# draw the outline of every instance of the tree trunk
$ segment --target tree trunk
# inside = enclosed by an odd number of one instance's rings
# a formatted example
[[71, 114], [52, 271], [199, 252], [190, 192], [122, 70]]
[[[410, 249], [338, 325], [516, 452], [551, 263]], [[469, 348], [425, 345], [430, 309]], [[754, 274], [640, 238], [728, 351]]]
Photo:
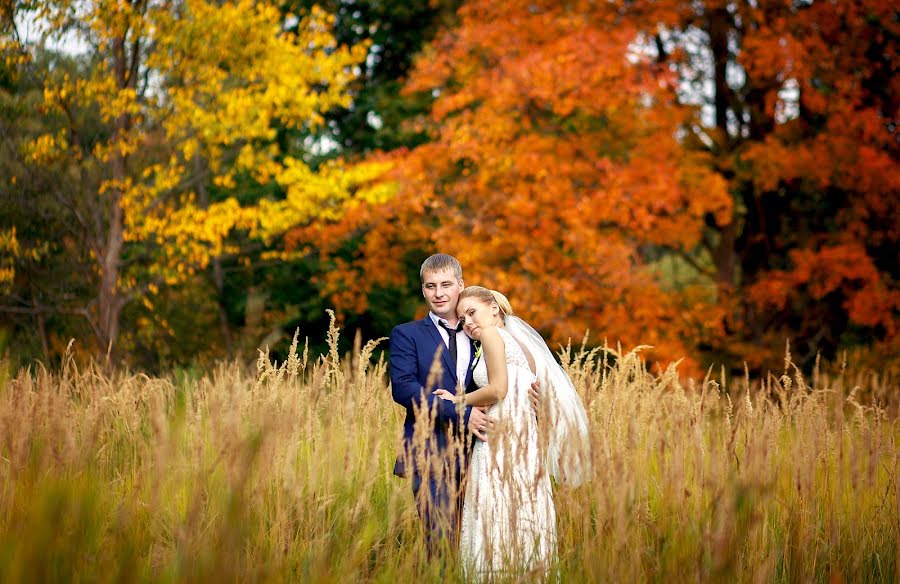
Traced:
[[710, 12], [708, 24], [709, 28], [708, 32], [710, 40], [710, 49], [712, 53], [714, 65], [714, 102], [716, 127], [721, 131], [723, 136], [728, 136], [727, 119], [728, 105], [730, 101], [730, 88], [727, 83], [727, 65], [729, 58], [728, 34], [731, 29], [731, 16], [725, 8], [718, 8]]
[[[112, 354], [119, 332], [121, 310], [125, 303], [118, 281], [120, 273], [122, 251], [124, 246], [124, 213], [121, 205], [123, 194], [121, 187], [125, 182], [126, 174], [126, 161], [124, 156], [113, 149], [110, 160], [110, 172], [115, 187], [107, 191], [109, 220], [105, 244], [100, 262], [100, 285], [98, 298], [100, 342], [108, 357]], [[126, 88], [132, 80], [128, 78], [125, 48], [125, 39], [124, 35], [115, 41], [113, 49], [114, 59], [114, 72], [117, 88], [122, 89]], [[127, 113], [116, 117], [113, 142], [124, 139], [130, 128], [131, 121]]]
[[[112, 351], [119, 333], [119, 316], [124, 302], [118, 286], [121, 258], [124, 241], [123, 211], [121, 205], [122, 191], [110, 189], [110, 216], [104, 253], [100, 261], [101, 278], [98, 298], [100, 340], [108, 354]], [[111, 162], [113, 178], [117, 180], [124, 179], [124, 160], [117, 153]]]
[[719, 290], [726, 293], [733, 291], [736, 284], [735, 279], [735, 270], [737, 265], [738, 255], [736, 251], [737, 230], [737, 218], [733, 218], [731, 222], [720, 230], [720, 239], [713, 255], [716, 271], [716, 279]]
[[[232, 337], [224, 298], [224, 272], [219, 257], [212, 257], [211, 262], [213, 281], [216, 291], [216, 301], [218, 308], [220, 330], [227, 354], [231, 355], [233, 351]], [[197, 176], [196, 185], [200, 203], [205, 210], [209, 207], [209, 198], [206, 185], [203, 161], [199, 154], [194, 154], [194, 169]]]
[[32, 299], [32, 304], [35, 310], [35, 317], [39, 335], [40, 337], [44, 359], [48, 366], [50, 362], [50, 354], [48, 338], [46, 330], [45, 316], [40, 306], [37, 291], [33, 283], [31, 287]]
[[[723, 154], [728, 155], [732, 141], [729, 137], [728, 120], [727, 114], [732, 95], [732, 91], [727, 82], [727, 65], [730, 59], [729, 40], [729, 32], [733, 30], [733, 20], [726, 8], [715, 8], [708, 14], [708, 33], [713, 62], [715, 124], [723, 141], [721, 145]], [[716, 271], [716, 282], [721, 294], [731, 294], [735, 285], [735, 270], [737, 262], [737, 255], [735, 247], [738, 233], [738, 222], [736, 216], [729, 224], [719, 228], [719, 239], [712, 253]], [[736, 138], [740, 136], [738, 128]]]

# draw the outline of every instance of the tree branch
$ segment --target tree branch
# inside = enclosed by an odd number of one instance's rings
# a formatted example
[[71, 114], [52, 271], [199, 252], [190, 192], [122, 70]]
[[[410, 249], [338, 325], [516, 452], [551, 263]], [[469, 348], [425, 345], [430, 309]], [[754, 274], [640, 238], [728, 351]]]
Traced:
[[715, 271], [701, 265], [688, 253], [682, 250], [675, 249], [675, 251], [681, 259], [682, 259], [701, 274], [715, 281], [716, 279], [716, 275]]
[[88, 316], [88, 311], [85, 307], [75, 308], [55, 307], [39, 304], [36, 302], [31, 306], [14, 306], [0, 305], [0, 312], [14, 314], [36, 315], [41, 314], [70, 314], [75, 315]]

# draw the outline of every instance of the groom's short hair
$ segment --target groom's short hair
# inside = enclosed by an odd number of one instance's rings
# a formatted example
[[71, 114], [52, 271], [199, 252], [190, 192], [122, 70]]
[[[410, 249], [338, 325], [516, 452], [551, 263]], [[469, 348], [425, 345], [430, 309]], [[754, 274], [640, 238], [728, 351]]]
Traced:
[[455, 257], [447, 254], [438, 253], [427, 258], [423, 263], [420, 269], [420, 280], [424, 282], [425, 273], [441, 271], [447, 269], [451, 269], [458, 280], [462, 280], [463, 276], [461, 264]]

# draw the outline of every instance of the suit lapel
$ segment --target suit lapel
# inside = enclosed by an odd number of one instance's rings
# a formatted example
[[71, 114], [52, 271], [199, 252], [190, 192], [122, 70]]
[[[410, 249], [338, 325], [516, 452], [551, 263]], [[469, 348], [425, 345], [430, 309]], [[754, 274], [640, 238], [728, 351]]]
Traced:
[[445, 343], [436, 326], [429, 316], [426, 316], [422, 323], [429, 332], [436, 343], [437, 347], [441, 348], [441, 357], [444, 365], [450, 373], [456, 385], [458, 382], [456, 368], [455, 364], [451, 363], [449, 352]]

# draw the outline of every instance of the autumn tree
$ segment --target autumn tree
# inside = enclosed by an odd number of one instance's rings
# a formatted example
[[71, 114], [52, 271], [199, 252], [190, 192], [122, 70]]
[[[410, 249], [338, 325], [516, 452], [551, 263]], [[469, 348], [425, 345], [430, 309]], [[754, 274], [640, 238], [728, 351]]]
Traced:
[[[800, 358], [831, 351], [855, 329], [860, 338], [896, 339], [897, 295], [897, 198], [895, 120], [898, 99], [890, 56], [896, 52], [896, 14], [884, 2], [516, 2], [498, 3], [469, 1], [459, 11], [459, 26], [445, 31], [422, 55], [406, 89], [437, 95], [430, 115], [419, 120], [433, 141], [408, 151], [397, 151], [399, 195], [381, 207], [361, 207], [340, 225], [307, 229], [297, 240], [366, 238], [358, 256], [344, 266], [354, 282], [380, 283], [405, 278], [404, 252], [420, 258], [437, 249], [457, 254], [467, 268], [467, 281], [502, 288], [540, 329], [559, 341], [591, 328], [595, 337], [655, 346], [655, 356], [671, 360], [685, 355], [758, 365], [784, 347], [785, 336], [803, 339]], [[352, 310], [363, 309], [346, 276], [332, 275], [331, 298]]]
[[[138, 298], [152, 308], [153, 296], [163, 287], [180, 283], [224, 254], [238, 254], [241, 247], [229, 244], [228, 236], [238, 231], [267, 245], [287, 227], [306, 223], [321, 215], [333, 218], [341, 201], [351, 197], [377, 196], [378, 191], [361, 191], [358, 187], [381, 169], [373, 165], [344, 168], [338, 162], [313, 170], [301, 159], [285, 155], [276, 138], [276, 126], [315, 128], [329, 108], [348, 104], [347, 84], [355, 76], [366, 47], [339, 47], [330, 32], [331, 18], [316, 8], [294, 20], [291, 32], [275, 5], [246, 1], [217, 3], [194, 0], [174, 2], [89, 2], [50, 0], [20, 5], [46, 27], [45, 39], [75, 36], [88, 47], [88, 67], [77, 73], [52, 68], [41, 82], [43, 89], [42, 113], [57, 125], [22, 144], [18, 151], [29, 168], [39, 173], [62, 163], [77, 167], [52, 192], [69, 211], [70, 230], [89, 253], [97, 293], [84, 309], [102, 349], [116, 344], [122, 308]], [[238, 185], [249, 181], [274, 187], [274, 196], [242, 204]], [[87, 118], [99, 120], [100, 128], [86, 126]]]
[[[339, 45], [367, 47], [367, 52], [356, 77], [346, 86], [351, 102], [323, 113], [324, 122], [314, 127], [290, 127], [276, 124], [277, 140], [283, 152], [303, 160], [314, 170], [334, 159], [358, 160], [380, 149], [416, 146], [427, 139], [425, 132], [404, 122], [426, 112], [433, 98], [428, 94], [400, 95], [402, 86], [416, 53], [442, 27], [453, 20], [459, 0], [403, 0], [379, 1], [327, 0], [320, 2], [298, 0], [280, 3], [287, 31], [301, 23], [289, 15], [306, 13], [315, 4], [334, 16], [332, 34]], [[330, 285], [331, 275], [355, 255], [362, 239], [350, 236], [335, 253], [322, 257], [314, 245], [304, 251], [296, 247], [287, 260], [273, 255], [268, 247], [245, 248], [240, 255], [213, 260], [205, 275], [211, 284], [219, 288], [219, 308], [235, 334], [235, 352], [255, 347], [263, 339], [277, 355], [296, 329], [309, 336], [311, 347], [324, 342], [329, 321], [324, 309], [328, 301], [320, 296], [323, 288]], [[344, 311], [341, 325], [370, 338], [382, 336], [418, 300], [405, 283], [401, 286], [365, 289], [366, 310], [358, 313]], [[257, 183], [243, 183], [237, 178], [242, 202], [261, 189]], [[352, 333], [343, 337], [352, 341]]]
[[[683, 340], [715, 330], [715, 319], [708, 317], [709, 293], [707, 289], [664, 290], [642, 260], [639, 244], [648, 243], [688, 251], [698, 244], [708, 216], [723, 226], [731, 220], [731, 200], [708, 155], [683, 149], [677, 130], [691, 112], [677, 104], [664, 89], [675, 79], [656, 74], [652, 60], [628, 48], [638, 32], [617, 22], [615, 11], [606, 7], [578, 10], [557, 4], [473, 2], [459, 11], [460, 26], [443, 33], [421, 58], [407, 89], [438, 94], [429, 117], [420, 121], [432, 132], [433, 141], [397, 155], [399, 194], [382, 207], [361, 208], [338, 227], [308, 230], [340, 241], [341, 233], [365, 231], [367, 242], [355, 265], [364, 281], [384, 283], [406, 278], [401, 250], [441, 250], [456, 254], [465, 265], [467, 282], [485, 284], [506, 291], [529, 320], [554, 339], [581, 338], [588, 327], [601, 337], [653, 344], [665, 356], [684, 355], [689, 347]], [[359, 302], [337, 274], [332, 287], [334, 301]]]
[[794, 1], [668, 3], [630, 2], [624, 15], [642, 29], [642, 37], [661, 66], [679, 75], [679, 101], [699, 104], [685, 146], [714, 156], [717, 172], [729, 182], [736, 219], [723, 227], [711, 221], [695, 254], [719, 289], [720, 304], [727, 309], [725, 325], [730, 337], [718, 347], [733, 358], [770, 353], [791, 337], [795, 356], [809, 363], [820, 352], [830, 357], [840, 345], [877, 342], [896, 343], [900, 295], [898, 288], [898, 197], [896, 121], [900, 100], [895, 72], [898, 31], [897, 12], [888, 2], [856, 0], [844, 2]]
[[[78, 174], [75, 160], [59, 160], [38, 170], [31, 166], [25, 158], [24, 147], [46, 133], [57, 131], [58, 125], [39, 111], [43, 98], [43, 89], [37, 76], [29, 74], [20, 65], [29, 62], [31, 70], [42, 71], [53, 69], [75, 75], [79, 68], [78, 60], [38, 50], [29, 56], [11, 42], [0, 60], [0, 205], [0, 296], [3, 300], [0, 310], [0, 355], [6, 354], [6, 348], [14, 348], [14, 357], [30, 360], [38, 357], [49, 363], [52, 353], [64, 351], [69, 338], [91, 336], [84, 299], [90, 296], [94, 278], [90, 268], [90, 257], [70, 219], [71, 209], [66, 206], [58, 191]], [[100, 128], [89, 119], [83, 118], [84, 127]]]
[[[358, 160], [377, 151], [416, 146], [427, 140], [427, 133], [406, 122], [427, 112], [432, 100], [429, 94], [400, 94], [416, 53], [440, 30], [454, 21], [459, 0], [400, 0], [378, 1], [334, 0], [294, 0], [282, 3], [283, 12], [302, 13], [316, 4], [334, 16], [333, 34], [338, 44], [350, 46], [367, 46], [366, 60], [360, 66], [360, 74], [347, 86], [352, 102], [346, 107], [336, 107], [324, 114], [325, 122], [310, 132], [285, 129], [282, 133], [286, 140], [317, 145], [304, 158], [312, 167], [337, 157]], [[283, 329], [292, 332], [298, 326], [314, 343], [317, 338], [324, 342], [328, 319], [322, 308], [328, 301], [320, 296], [338, 270], [357, 253], [362, 241], [360, 237], [348, 237], [335, 253], [322, 256], [314, 245], [304, 253], [295, 253], [291, 262], [268, 263], [264, 261], [254, 262], [251, 268], [259, 291], [268, 295], [267, 304], [272, 315], [280, 311]], [[342, 325], [351, 330], [359, 330], [367, 338], [382, 337], [406, 310], [408, 304], [419, 303], [404, 281], [402, 286], [367, 288], [361, 291], [365, 298], [366, 309], [361, 312], [342, 311]], [[228, 284], [246, 287], [246, 274], [230, 271]], [[242, 306], [242, 298], [235, 297], [231, 311]]]

